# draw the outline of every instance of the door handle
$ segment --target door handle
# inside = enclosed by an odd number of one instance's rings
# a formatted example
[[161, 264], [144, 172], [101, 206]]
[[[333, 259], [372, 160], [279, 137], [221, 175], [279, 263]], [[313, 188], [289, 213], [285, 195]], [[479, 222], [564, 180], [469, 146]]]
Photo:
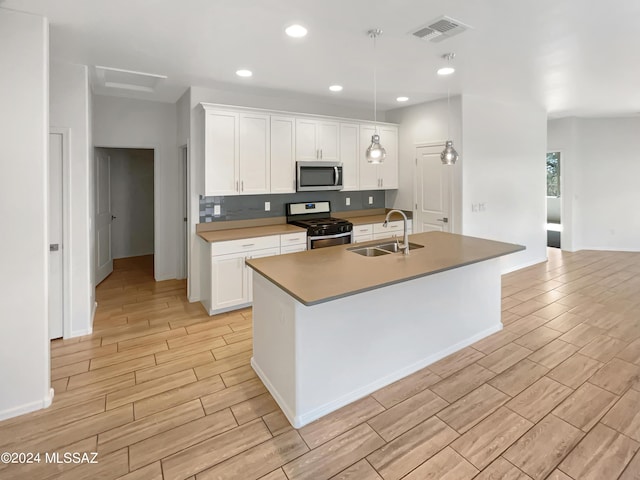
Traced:
[[59, 244], [50, 244], [50, 246], [49, 247], [51, 252], [58, 251], [59, 249]]
[[116, 219], [117, 217], [113, 215], [111, 215], [111, 219], [112, 221]]
[[435, 220], [443, 222], [444, 223], [448, 223], [448, 218], [446, 217], [442, 217], [444, 218], [437, 219]]

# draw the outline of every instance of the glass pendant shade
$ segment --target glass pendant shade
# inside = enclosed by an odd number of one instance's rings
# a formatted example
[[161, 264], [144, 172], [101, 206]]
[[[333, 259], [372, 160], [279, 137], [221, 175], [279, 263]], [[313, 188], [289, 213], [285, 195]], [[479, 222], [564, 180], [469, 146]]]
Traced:
[[386, 151], [380, 144], [380, 140], [379, 135], [375, 134], [372, 137], [371, 144], [366, 151], [366, 157], [368, 162], [373, 164], [377, 164], [382, 163], [386, 155]]
[[380, 138], [377, 132], [377, 71], [375, 59], [376, 39], [382, 34], [382, 30], [378, 29], [372, 29], [367, 32], [368, 36], [373, 39], [374, 49], [374, 124], [375, 132], [372, 136], [371, 144], [366, 151], [366, 158], [368, 163], [373, 164], [382, 164], [386, 156], [386, 151], [380, 144]]
[[452, 140], [448, 140], [446, 143], [445, 149], [442, 151], [440, 156], [441, 158], [442, 164], [447, 165], [451, 165], [455, 164], [459, 157], [458, 152], [454, 149]]

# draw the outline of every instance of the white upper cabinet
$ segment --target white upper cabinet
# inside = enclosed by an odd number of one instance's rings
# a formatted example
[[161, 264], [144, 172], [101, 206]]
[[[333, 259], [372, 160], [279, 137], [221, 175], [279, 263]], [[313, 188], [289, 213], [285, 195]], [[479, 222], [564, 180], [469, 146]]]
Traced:
[[270, 116], [266, 114], [246, 112], [236, 112], [224, 110], [204, 108], [203, 153], [204, 160], [203, 173], [204, 184], [199, 193], [209, 196], [223, 196], [245, 194], [262, 194], [270, 192]]
[[270, 170], [269, 166], [270, 148], [270, 116], [264, 114], [240, 113], [239, 166], [239, 194], [264, 194], [270, 192]]
[[239, 114], [235, 112], [216, 110], [206, 110], [204, 114], [204, 170], [203, 174], [204, 184], [204, 195], [233, 195], [238, 193], [239, 139]]
[[312, 119], [298, 118], [296, 121], [296, 160], [301, 161], [338, 161], [339, 157], [339, 123], [333, 121]]
[[378, 126], [377, 131], [380, 138], [380, 142], [386, 151], [386, 156], [382, 164], [372, 164], [367, 161], [366, 156], [366, 149], [371, 143], [371, 138], [377, 129], [372, 125], [360, 125], [359, 179], [359, 190], [377, 190], [398, 189], [398, 130], [396, 126], [392, 126], [386, 125]]
[[398, 189], [398, 170], [399, 166], [398, 157], [398, 128], [395, 126], [389, 126], [385, 125], [378, 128], [381, 142], [386, 151], [386, 156], [384, 162], [379, 165], [382, 189]]
[[359, 124], [349, 123], [340, 123], [340, 135], [339, 133], [340, 143], [339, 158], [343, 165], [343, 190], [357, 190], [359, 187], [358, 168], [359, 150]]
[[375, 130], [373, 125], [320, 117], [289, 116], [262, 110], [202, 103], [199, 113], [200, 125], [194, 130], [197, 137], [193, 158], [197, 174], [198, 194], [209, 196], [255, 195], [274, 193], [294, 193], [296, 189], [296, 161], [339, 161], [343, 163], [343, 189], [347, 191], [398, 189], [398, 129], [396, 125], [378, 124], [378, 132], [388, 155], [382, 165], [372, 165], [366, 161], [365, 152]]
[[271, 193], [293, 193], [296, 191], [295, 178], [295, 139], [296, 135], [295, 126], [295, 118], [291, 117], [271, 116]]

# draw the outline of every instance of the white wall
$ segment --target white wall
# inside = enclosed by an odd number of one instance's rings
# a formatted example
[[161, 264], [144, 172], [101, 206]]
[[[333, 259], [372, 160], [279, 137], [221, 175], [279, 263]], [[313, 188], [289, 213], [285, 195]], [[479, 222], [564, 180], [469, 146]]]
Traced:
[[[462, 234], [524, 245], [526, 250], [502, 258], [502, 271], [507, 272], [546, 260], [546, 204], [546, 189], [545, 164], [547, 139], [546, 128], [546, 112], [536, 105], [508, 104], [489, 99], [464, 95], [462, 101], [463, 156], [461, 160], [462, 167]], [[481, 203], [485, 204], [485, 211], [472, 212], [471, 205]]]
[[147, 149], [106, 149], [110, 159], [111, 212], [116, 218], [112, 223], [111, 247], [114, 259], [153, 254], [154, 250], [154, 213], [153, 209], [154, 201], [154, 163], [153, 150]]
[[[197, 104], [204, 102], [293, 112], [325, 115], [367, 120], [373, 119], [373, 109], [356, 108], [342, 104], [328, 103], [317, 98], [280, 92], [261, 91], [260, 93], [245, 91], [231, 91], [192, 86], [188, 94], [190, 98], [190, 125], [189, 129], [190, 147], [190, 166], [197, 165], [195, 160], [200, 155], [197, 122]], [[191, 241], [189, 247], [189, 267], [188, 296], [191, 301], [198, 301], [200, 297], [199, 279], [200, 275], [200, 256], [199, 239], [195, 234], [196, 226], [199, 221], [199, 196], [197, 190], [197, 168], [190, 168], [189, 177], [191, 190], [189, 202], [189, 223]], [[183, 112], [187, 93], [179, 101], [179, 109]], [[185, 128], [182, 120], [179, 124], [180, 135], [184, 134]], [[386, 121], [384, 112], [379, 112], [378, 121]]]
[[95, 295], [94, 278], [92, 274], [93, 259], [91, 248], [93, 236], [92, 212], [92, 160], [90, 102], [87, 66], [52, 62], [50, 76], [50, 126], [68, 128], [70, 133], [69, 143], [70, 171], [65, 173], [65, 188], [69, 189], [71, 199], [69, 224], [70, 230], [70, 245], [63, 246], [64, 255], [71, 255], [71, 269], [69, 281], [72, 293], [69, 309], [70, 321], [70, 330], [65, 329], [64, 334], [65, 338], [91, 333]]
[[[386, 120], [390, 122], [399, 123], [399, 188], [396, 192], [392, 191], [387, 193], [387, 207], [403, 209], [414, 211], [414, 187], [416, 148], [418, 144], [444, 143], [447, 139], [453, 139], [455, 148], [464, 160], [461, 126], [461, 101], [460, 96], [451, 97], [450, 131], [448, 131], [448, 113], [447, 100], [444, 99], [389, 111], [386, 112]], [[451, 210], [452, 232], [461, 232], [460, 198], [462, 193], [460, 184], [463, 159], [454, 166], [443, 167], [453, 169], [452, 202]]]
[[180, 212], [180, 179], [179, 170], [180, 162], [176, 139], [177, 130], [176, 117], [176, 104], [93, 95], [93, 130], [94, 146], [99, 147], [126, 148], [155, 148], [155, 202], [154, 206], [155, 216], [154, 236], [155, 240], [155, 280], [165, 280], [177, 277], [179, 257], [177, 245], [183, 222]]
[[1, 158], [0, 191], [0, 213], [2, 220], [2, 245], [0, 255], [0, 419], [9, 417], [48, 406], [51, 402], [48, 327], [48, 234], [47, 230], [48, 192], [48, 133], [49, 129], [48, 68], [49, 59], [48, 24], [46, 18], [0, 9], [0, 103]]
[[[640, 189], [637, 182], [640, 177], [640, 119], [636, 118], [574, 118], [549, 121], [549, 146], [564, 152], [561, 162], [569, 161], [574, 165], [569, 174], [565, 169], [561, 170], [564, 182], [570, 179], [573, 183], [571, 192], [563, 191], [563, 203], [567, 201], [567, 193], [571, 193], [573, 202], [573, 220], [572, 231], [574, 238], [573, 248], [577, 250], [586, 249], [619, 250], [640, 251], [640, 215], [635, 211], [640, 203]], [[565, 212], [563, 204], [563, 219]]]

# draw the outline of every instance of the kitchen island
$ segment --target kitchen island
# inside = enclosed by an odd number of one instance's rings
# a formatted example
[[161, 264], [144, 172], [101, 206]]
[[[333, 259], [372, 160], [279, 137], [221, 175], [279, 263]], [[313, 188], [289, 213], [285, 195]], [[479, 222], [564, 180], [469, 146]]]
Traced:
[[293, 426], [297, 428], [410, 374], [502, 328], [500, 315], [501, 285], [499, 257], [522, 250], [523, 246], [440, 232], [429, 232], [409, 236], [409, 241], [418, 246], [407, 255], [397, 252], [374, 257], [360, 255], [352, 250], [381, 242], [331, 247], [281, 256], [247, 260], [247, 265], [253, 269], [253, 308], [254, 340], [252, 366]]

